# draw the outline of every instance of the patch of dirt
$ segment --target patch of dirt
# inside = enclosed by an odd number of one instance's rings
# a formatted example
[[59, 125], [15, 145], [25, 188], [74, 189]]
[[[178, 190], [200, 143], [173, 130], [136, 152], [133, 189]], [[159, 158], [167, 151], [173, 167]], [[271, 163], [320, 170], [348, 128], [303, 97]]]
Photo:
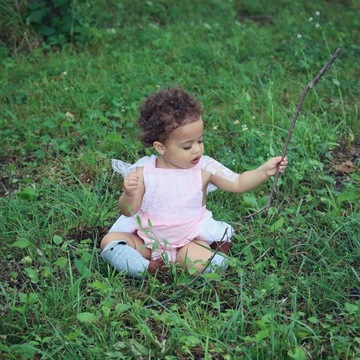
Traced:
[[28, 280], [23, 273], [23, 266], [15, 259], [5, 259], [0, 261], [1, 273], [0, 279], [1, 283], [6, 284], [10, 288], [20, 291], [25, 287]]
[[261, 26], [268, 25], [272, 25], [274, 24], [274, 20], [271, 16], [267, 15], [259, 14], [254, 15], [242, 14], [241, 13], [237, 15], [236, 20], [240, 22], [251, 22], [256, 23]]
[[326, 156], [330, 161], [330, 171], [335, 177], [335, 182], [334, 186], [336, 191], [342, 191], [344, 187], [344, 183], [352, 181], [350, 175], [359, 171], [360, 144], [356, 144], [350, 145], [340, 144], [340, 146], [336, 148], [329, 151]]
[[103, 227], [91, 227], [86, 224], [84, 224], [70, 230], [66, 235], [66, 239], [70, 240], [74, 240], [79, 243], [83, 240], [88, 239], [96, 239], [98, 244], [99, 244], [100, 240], [107, 234], [108, 229], [107, 229]]

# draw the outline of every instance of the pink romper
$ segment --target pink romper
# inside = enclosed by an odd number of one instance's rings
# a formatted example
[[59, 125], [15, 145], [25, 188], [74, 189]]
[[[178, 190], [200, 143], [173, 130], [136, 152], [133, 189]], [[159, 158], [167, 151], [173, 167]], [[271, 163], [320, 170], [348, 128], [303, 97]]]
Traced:
[[203, 193], [202, 169], [214, 171], [214, 164], [224, 173], [227, 179], [235, 180], [239, 176], [217, 162], [213, 163], [206, 162], [210, 158], [203, 156], [205, 163], [209, 165], [204, 167], [204, 161], [200, 161], [195, 167], [188, 169], [172, 169], [156, 168], [156, 161], [157, 157], [153, 156], [140, 159], [137, 163], [131, 166], [119, 160], [113, 160], [113, 169], [124, 176], [138, 167], [143, 166], [145, 192], [140, 210], [131, 217], [121, 216], [111, 228], [109, 232], [127, 232], [136, 233], [152, 251], [152, 259], [156, 260], [162, 256], [167, 256], [169, 261], [175, 261], [177, 250], [197, 238], [206, 241], [210, 244], [214, 241], [229, 241], [233, 233], [232, 227], [224, 222], [213, 220], [211, 212], [202, 205]]

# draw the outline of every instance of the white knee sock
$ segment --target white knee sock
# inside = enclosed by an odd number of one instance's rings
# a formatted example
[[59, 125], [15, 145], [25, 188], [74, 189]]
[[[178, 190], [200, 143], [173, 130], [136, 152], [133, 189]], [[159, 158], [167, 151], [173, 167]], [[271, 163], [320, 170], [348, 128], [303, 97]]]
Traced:
[[207, 267], [204, 272], [207, 273], [212, 273], [219, 269], [223, 271], [227, 270], [228, 266], [228, 264], [226, 261], [226, 256], [225, 256], [222, 254], [217, 253], [212, 259], [210, 264]]
[[121, 272], [125, 272], [129, 275], [136, 278], [141, 278], [142, 273], [146, 271], [149, 264], [149, 260], [145, 259], [137, 250], [129, 246], [125, 241], [121, 240], [116, 240], [106, 245], [101, 254], [101, 257], [108, 263], [114, 267], [117, 271]]

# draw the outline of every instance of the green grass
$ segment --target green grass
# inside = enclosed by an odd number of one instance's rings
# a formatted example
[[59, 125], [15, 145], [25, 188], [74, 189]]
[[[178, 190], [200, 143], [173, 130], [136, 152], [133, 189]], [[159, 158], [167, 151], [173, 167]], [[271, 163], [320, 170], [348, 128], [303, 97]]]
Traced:
[[[3, 359], [305, 359], [360, 359], [360, 332], [359, 135], [358, 104], [359, 4], [355, 1], [300, 2], [280, 1], [275, 5], [264, 1], [163, 1], [83, 2], [79, 11], [92, 22], [87, 29], [92, 40], [85, 44], [70, 44], [56, 51], [43, 47], [11, 58], [1, 54], [0, 91], [0, 203], [1, 265], [0, 288], [0, 354]], [[161, 87], [179, 84], [204, 102], [206, 128], [205, 147], [207, 153], [238, 172], [257, 166], [268, 157], [280, 154], [300, 93], [339, 46], [343, 49], [339, 58], [317, 86], [307, 95], [288, 150], [289, 166], [279, 182], [279, 190], [268, 214], [259, 214], [249, 221], [243, 218], [265, 205], [271, 188], [271, 181], [250, 193], [239, 196], [217, 192], [210, 195], [208, 205], [215, 217], [231, 223], [236, 230], [231, 257], [231, 268], [224, 274], [206, 275], [195, 281], [175, 268], [166, 275], [133, 280], [116, 273], [100, 259], [98, 243], [118, 215], [117, 200], [121, 191], [121, 178], [111, 172], [110, 159], [116, 157], [131, 162], [148, 153], [137, 140], [134, 123], [138, 106], [145, 96]], [[350, 172], [341, 171], [341, 166], [346, 160], [352, 167]], [[254, 15], [266, 16], [254, 22]], [[236, 21], [239, 14], [246, 19]]]

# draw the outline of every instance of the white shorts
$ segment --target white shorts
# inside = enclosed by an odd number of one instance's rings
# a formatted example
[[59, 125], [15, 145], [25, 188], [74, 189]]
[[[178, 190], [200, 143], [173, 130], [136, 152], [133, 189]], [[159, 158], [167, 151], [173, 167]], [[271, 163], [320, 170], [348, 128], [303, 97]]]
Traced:
[[231, 225], [227, 224], [226, 222], [214, 220], [212, 216], [212, 212], [207, 209], [199, 225], [199, 238], [210, 244], [216, 241], [231, 241], [231, 237], [234, 235], [234, 230]]

